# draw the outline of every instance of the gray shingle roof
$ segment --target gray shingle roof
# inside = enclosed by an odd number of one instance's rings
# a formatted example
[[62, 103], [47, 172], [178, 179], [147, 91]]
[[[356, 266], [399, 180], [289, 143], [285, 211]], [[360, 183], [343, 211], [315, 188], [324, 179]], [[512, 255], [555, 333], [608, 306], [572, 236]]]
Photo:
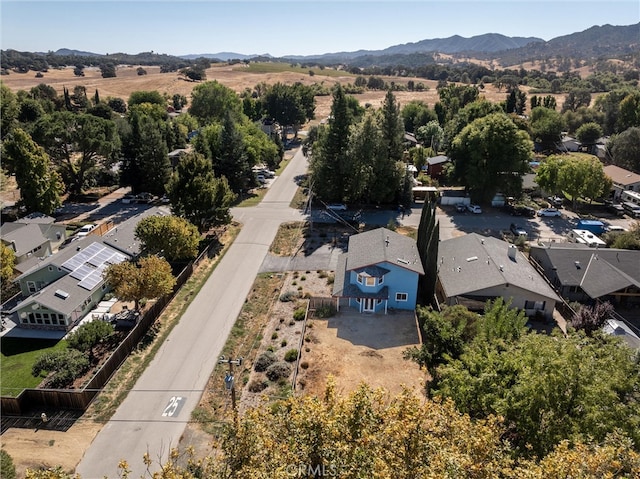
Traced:
[[479, 291], [507, 284], [559, 301], [558, 297], [553, 290], [519, 251], [515, 250], [515, 259], [509, 258], [510, 243], [491, 237], [485, 237], [474, 233], [440, 242], [438, 254], [438, 275], [447, 297], [466, 295]]
[[349, 242], [346, 263], [346, 271], [357, 270], [368, 266], [377, 265], [386, 262], [424, 275], [422, 264], [418, 252], [416, 242], [412, 239], [385, 228], [379, 228], [351, 236]]
[[48, 240], [43, 234], [42, 230], [38, 224], [34, 223], [6, 223], [1, 230], [2, 238], [5, 243], [14, 243], [17, 249], [16, 256], [21, 256], [47, 242]]
[[595, 251], [591, 248], [581, 247], [570, 243], [558, 246], [554, 245], [550, 247], [533, 246], [532, 250], [536, 256], [546, 256], [549, 264], [553, 267], [558, 279], [563, 286], [581, 286], [583, 290], [593, 298], [609, 294], [632, 285], [640, 288], [640, 251], [608, 248]]

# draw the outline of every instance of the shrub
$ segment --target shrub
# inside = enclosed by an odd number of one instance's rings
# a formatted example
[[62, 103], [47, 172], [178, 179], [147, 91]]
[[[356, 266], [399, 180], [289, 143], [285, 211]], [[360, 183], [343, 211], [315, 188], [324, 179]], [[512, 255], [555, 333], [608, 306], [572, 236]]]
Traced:
[[278, 334], [279, 333], [275, 332], [273, 333], [272, 334], [271, 339], [274, 340], [278, 338]]
[[257, 372], [262, 372], [266, 371], [269, 367], [277, 361], [275, 354], [271, 351], [266, 351], [257, 357], [254, 364], [254, 370]]
[[300, 366], [301, 368], [306, 370], [307, 368], [308, 370], [309, 364], [307, 361], [302, 361], [300, 364]]
[[286, 378], [290, 375], [291, 371], [291, 367], [287, 363], [283, 362], [277, 362], [268, 367], [266, 371], [266, 375], [268, 379], [275, 382]]
[[15, 466], [13, 462], [12, 457], [4, 450], [0, 448], [0, 476], [3, 479], [16, 479], [16, 473]]
[[296, 349], [290, 349], [285, 353], [284, 360], [288, 362], [293, 362], [297, 360], [298, 356], [298, 350]]
[[293, 314], [293, 317], [295, 321], [301, 321], [305, 319], [306, 313], [306, 309], [303, 307], [299, 307], [301, 308], [296, 309]]
[[327, 278], [327, 285], [332, 285], [334, 283], [334, 279], [335, 279], [334, 275], [329, 275]]
[[326, 318], [334, 316], [336, 313], [336, 309], [331, 305], [323, 305], [316, 310], [315, 315], [319, 318]]
[[306, 276], [304, 275], [300, 277], [301, 282], [302, 281], [305, 281], [306, 280]]
[[298, 298], [298, 293], [293, 291], [287, 291], [280, 296], [279, 299], [282, 302], [289, 302], [293, 301]]
[[283, 339], [281, 342], [281, 347], [285, 347], [288, 343], [286, 339]]
[[267, 381], [263, 379], [259, 380], [257, 379], [253, 379], [248, 385], [248, 390], [253, 393], [257, 393], [261, 392], [267, 388], [268, 386], [268, 381]]

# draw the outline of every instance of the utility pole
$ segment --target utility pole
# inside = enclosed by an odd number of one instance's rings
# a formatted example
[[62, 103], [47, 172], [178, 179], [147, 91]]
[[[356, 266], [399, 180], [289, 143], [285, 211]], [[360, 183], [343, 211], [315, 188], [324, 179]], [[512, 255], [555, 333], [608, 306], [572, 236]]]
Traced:
[[232, 409], [233, 409], [235, 415], [237, 411], [236, 408], [236, 400], [234, 378], [233, 367], [234, 365], [238, 366], [242, 365], [243, 360], [242, 356], [237, 359], [224, 358], [224, 356], [221, 356], [218, 362], [220, 364], [229, 364], [229, 369], [226, 374], [224, 380], [225, 384], [225, 388], [231, 392]]

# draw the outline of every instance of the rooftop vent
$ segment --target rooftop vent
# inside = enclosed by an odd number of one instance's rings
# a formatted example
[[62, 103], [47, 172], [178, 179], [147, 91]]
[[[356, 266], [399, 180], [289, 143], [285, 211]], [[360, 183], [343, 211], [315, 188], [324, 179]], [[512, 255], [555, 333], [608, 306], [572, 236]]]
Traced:
[[59, 289], [57, 290], [56, 290], [54, 294], [55, 296], [65, 300], [69, 297], [69, 293], [68, 293], [65, 291]]
[[574, 264], [577, 269], [580, 269], [581, 267], [580, 261], [574, 261]]
[[465, 260], [468, 262], [476, 261], [479, 258], [476, 256], [471, 256], [473, 257], [469, 257]]
[[410, 264], [410, 261], [402, 258], [397, 258], [397, 262], [399, 263], [406, 264]]

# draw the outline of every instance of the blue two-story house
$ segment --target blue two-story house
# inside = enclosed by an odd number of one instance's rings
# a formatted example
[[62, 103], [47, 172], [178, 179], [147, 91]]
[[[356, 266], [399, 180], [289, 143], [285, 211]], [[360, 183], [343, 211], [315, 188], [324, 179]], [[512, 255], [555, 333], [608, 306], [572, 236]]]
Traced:
[[342, 305], [357, 307], [360, 312], [382, 312], [387, 313], [388, 309], [415, 310], [419, 276], [424, 274], [422, 263], [414, 240], [385, 228], [379, 228], [370, 231], [351, 236], [349, 240], [348, 251], [340, 256], [336, 267], [333, 294], [337, 301], [337, 310]]

